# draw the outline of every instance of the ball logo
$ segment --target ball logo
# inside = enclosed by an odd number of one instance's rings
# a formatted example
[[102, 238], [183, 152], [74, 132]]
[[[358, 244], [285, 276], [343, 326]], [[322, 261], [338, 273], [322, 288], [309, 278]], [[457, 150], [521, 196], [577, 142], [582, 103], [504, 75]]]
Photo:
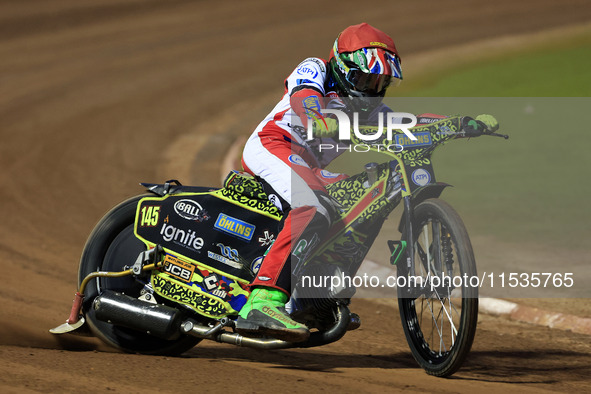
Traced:
[[412, 174], [412, 182], [419, 186], [424, 186], [430, 183], [431, 177], [428, 171], [427, 171], [423, 169], [416, 169]]
[[177, 201], [174, 205], [174, 209], [177, 214], [181, 217], [188, 220], [196, 220], [200, 217], [199, 214], [203, 208], [198, 203], [192, 200], [186, 199]]

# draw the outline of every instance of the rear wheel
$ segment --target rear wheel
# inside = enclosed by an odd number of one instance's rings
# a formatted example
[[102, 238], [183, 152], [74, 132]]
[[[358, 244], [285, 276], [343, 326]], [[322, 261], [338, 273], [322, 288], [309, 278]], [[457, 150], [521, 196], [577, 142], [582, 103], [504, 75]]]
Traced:
[[478, 314], [478, 286], [471, 286], [469, 278], [477, 276], [474, 255], [467, 231], [460, 217], [450, 205], [439, 199], [429, 199], [417, 205], [414, 211], [413, 230], [413, 247], [409, 249], [409, 253], [414, 253], [414, 271], [403, 265], [398, 267], [399, 275], [404, 275], [408, 279], [423, 283], [428, 287], [419, 293], [410, 294], [404, 289], [399, 289], [399, 308], [405, 335], [414, 357], [421, 366], [429, 374], [442, 377], [450, 376], [459, 369], [471, 348], [476, 330]]
[[[146, 245], [134, 236], [134, 222], [138, 200], [146, 196], [142, 195], [126, 200], [107, 213], [99, 222], [87, 240], [81, 259], [79, 270], [79, 285], [88, 274], [98, 271], [122, 271], [129, 268], [141, 252], [146, 250]], [[101, 321], [96, 318], [92, 304], [95, 298], [107, 289], [124, 293], [132, 297], [139, 297], [144, 285], [131, 276], [119, 278], [98, 278], [90, 281], [86, 287], [84, 301], [82, 309], [88, 324], [94, 334], [108, 344], [126, 352], [149, 354], [165, 354], [169, 355], [180, 354], [196, 345], [201, 339], [187, 336], [183, 336], [175, 340], [166, 340], [151, 336], [146, 333], [115, 325]]]

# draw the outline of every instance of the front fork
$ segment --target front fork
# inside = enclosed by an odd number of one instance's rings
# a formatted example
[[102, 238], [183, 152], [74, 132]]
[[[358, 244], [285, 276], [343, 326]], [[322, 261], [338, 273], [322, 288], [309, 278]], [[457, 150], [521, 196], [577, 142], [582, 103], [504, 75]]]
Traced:
[[404, 213], [406, 232], [406, 243], [409, 248], [407, 248], [407, 272], [411, 273], [415, 272], [414, 251], [414, 244], [413, 229], [412, 225], [413, 221], [413, 209], [410, 196], [404, 196]]
[[412, 225], [413, 221], [413, 208], [410, 195], [403, 197], [404, 205], [404, 210], [402, 219], [404, 226], [403, 239], [399, 241], [388, 241], [391, 253], [390, 263], [397, 267], [397, 277], [402, 275], [406, 277], [405, 286], [399, 286], [399, 297], [412, 298], [416, 298], [423, 294], [425, 289], [419, 284], [412, 282], [415, 269], [414, 236], [414, 230]]

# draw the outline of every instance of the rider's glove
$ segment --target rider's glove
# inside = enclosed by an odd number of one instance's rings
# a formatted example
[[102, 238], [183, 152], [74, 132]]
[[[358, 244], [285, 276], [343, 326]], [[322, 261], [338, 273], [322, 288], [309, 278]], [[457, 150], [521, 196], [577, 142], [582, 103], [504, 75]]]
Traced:
[[318, 138], [333, 137], [337, 135], [338, 129], [338, 120], [330, 118], [323, 117], [325, 118], [315, 119], [313, 122], [313, 136]]
[[484, 115], [479, 115], [474, 119], [470, 117], [464, 117], [462, 120], [462, 129], [467, 137], [475, 137], [491, 133], [497, 130], [499, 126], [498, 121], [491, 115], [482, 114]]
[[[479, 121], [483, 123], [486, 127], [489, 133], [495, 132], [499, 128], [499, 124], [497, 120], [494, 116], [486, 114], [481, 114], [476, 117], [476, 121]], [[487, 133], [485, 130], [485, 134]]]

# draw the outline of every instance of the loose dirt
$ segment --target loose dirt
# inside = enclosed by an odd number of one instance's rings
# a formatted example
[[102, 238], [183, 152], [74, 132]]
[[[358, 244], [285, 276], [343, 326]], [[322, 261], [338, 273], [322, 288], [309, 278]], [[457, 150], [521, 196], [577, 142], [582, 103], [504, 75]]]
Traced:
[[[308, 391], [378, 392], [397, 390], [450, 392], [473, 391], [583, 391], [590, 388], [590, 337], [482, 315], [473, 350], [463, 369], [449, 381], [430, 377], [417, 367], [408, 350], [394, 303], [358, 300], [352, 309], [363, 317], [363, 326], [336, 343], [319, 349], [263, 352], [204, 342], [181, 357], [152, 357], [117, 353], [94, 340], [74, 336], [55, 338], [46, 331], [66, 320], [77, 281], [77, 262], [88, 233], [105, 211], [123, 199], [142, 192], [137, 182], [179, 178], [186, 183], [218, 185], [221, 160], [237, 137], [246, 135], [282, 94], [282, 79], [306, 56], [326, 57], [337, 33], [350, 24], [366, 21], [392, 34], [403, 57], [444, 48], [590, 22], [591, 10], [587, 0], [500, 0], [486, 5], [478, 0], [383, 2], [321, 2], [304, 0], [282, 7], [270, 0], [217, 2], [136, 0], [60, 1], [25, 0], [0, 2], [0, 184], [0, 258], [3, 273], [0, 288], [0, 392], [156, 392], [234, 390], [247, 392]], [[202, 146], [194, 156], [186, 145]]]

